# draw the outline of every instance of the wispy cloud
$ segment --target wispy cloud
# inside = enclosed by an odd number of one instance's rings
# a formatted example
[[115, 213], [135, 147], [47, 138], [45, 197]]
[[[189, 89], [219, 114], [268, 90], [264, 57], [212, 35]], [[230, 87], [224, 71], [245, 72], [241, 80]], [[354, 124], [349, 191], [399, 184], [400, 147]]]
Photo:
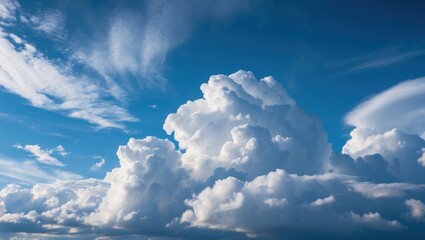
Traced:
[[[137, 85], [164, 88], [166, 80], [163, 76], [163, 67], [167, 56], [171, 50], [185, 42], [196, 27], [205, 22], [227, 20], [248, 9], [250, 4], [244, 1], [220, 1], [212, 3], [207, 1], [146, 1], [141, 9], [133, 9], [117, 4], [112, 14], [107, 14], [110, 18], [96, 25], [95, 33], [85, 38], [74, 37], [63, 46], [57, 51], [67, 55], [60, 59], [54, 59], [39, 50], [36, 44], [26, 40], [19, 33], [11, 32], [6, 28], [0, 28], [0, 85], [10, 92], [18, 95], [28, 100], [32, 106], [64, 114], [69, 117], [86, 120], [100, 128], [115, 128], [126, 129], [125, 122], [138, 121], [126, 109], [127, 101]], [[22, 24], [26, 27], [30, 27], [35, 33], [41, 33], [49, 41], [53, 42], [69, 35], [79, 34], [64, 28], [66, 17], [61, 11], [52, 9], [40, 11], [35, 15], [26, 14], [16, 1], [2, 1], [0, 18], [9, 25]], [[75, 71], [74, 66], [83, 64], [83, 70]], [[90, 24], [80, 23], [89, 28]], [[98, 31], [99, 27], [107, 31]]]
[[104, 158], [99, 156], [95, 156], [94, 158], [99, 160], [98, 162], [94, 163], [91, 167], [91, 171], [96, 171], [100, 169], [105, 163], [106, 162]]
[[48, 165], [53, 165], [62, 167], [66, 165], [60, 161], [56, 158], [52, 156], [51, 155], [56, 153], [62, 156], [66, 156], [68, 153], [62, 145], [60, 145], [53, 149], [47, 149], [43, 150], [39, 145], [24, 145], [26, 146], [18, 145], [13, 146], [15, 147], [24, 150], [32, 154], [32, 155], [37, 158], [35, 159], [41, 163]]
[[66, 18], [62, 12], [56, 9], [50, 9], [42, 12], [36, 15], [30, 16], [21, 15], [20, 20], [31, 27], [35, 30], [40, 32], [51, 38], [63, 38], [65, 30], [65, 22]]
[[67, 66], [60, 66], [46, 57], [36, 49], [37, 48], [15, 35], [10, 35], [0, 29], [0, 65], [0, 85], [9, 91], [29, 100], [32, 106], [52, 111], [63, 113], [70, 117], [82, 119], [97, 125], [101, 128], [111, 127], [116, 128], [125, 128], [122, 122], [129, 121], [137, 121], [125, 109], [117, 105], [113, 102], [103, 99], [104, 91], [100, 85], [84, 76], [75, 76]]
[[0, 181], [21, 183], [28, 184], [33, 184], [47, 182], [53, 182], [57, 180], [62, 180], [81, 179], [80, 175], [65, 171], [57, 169], [53, 169], [48, 167], [42, 167], [38, 166], [35, 162], [31, 161], [19, 161], [8, 159], [0, 158]]
[[391, 130], [392, 128], [396, 128], [410, 134], [417, 134], [421, 136], [425, 136], [425, 77], [404, 81], [374, 96], [360, 104], [351, 111], [345, 116], [345, 122], [350, 125], [360, 128], [373, 128], [383, 130]]
[[209, 20], [218, 21], [232, 17], [248, 9], [249, 3], [245, 1], [217, 1], [213, 2], [205, 1], [147, 1], [144, 7], [144, 11], [136, 11], [126, 8], [121, 8], [111, 17], [107, 32], [103, 35], [93, 37], [97, 39], [106, 39], [106, 41], [90, 41], [96, 43], [89, 47], [84, 47], [75, 53], [75, 58], [91, 66], [104, 76], [111, 77], [118, 75], [132, 74], [143, 85], [162, 87], [165, 82], [163, 75], [163, 67], [167, 56], [169, 52], [186, 41], [194, 29], [201, 23]]
[[399, 63], [406, 60], [418, 57], [425, 55], [425, 49], [408, 49], [404, 46], [397, 46], [381, 49], [381, 50], [357, 57], [340, 62], [337, 64], [333, 64], [333, 67], [341, 67], [347, 69], [342, 71], [339, 75], [343, 75], [361, 71], [366, 71], [374, 69], [386, 67], [395, 64]]
[[363, 63], [357, 65], [353, 67], [346, 71], [346, 73], [349, 73], [362, 70], [366, 70], [370, 69], [379, 68], [394, 64], [408, 59], [416, 57], [425, 55], [425, 50], [417, 50], [419, 51], [414, 51], [402, 53], [399, 53], [394, 55], [379, 57], [375, 59], [372, 59]]
[[0, 24], [4, 25], [8, 25], [9, 20], [10, 21], [13, 21], [15, 18], [15, 10], [20, 7], [19, 3], [17, 1], [13, 0], [0, 0]]

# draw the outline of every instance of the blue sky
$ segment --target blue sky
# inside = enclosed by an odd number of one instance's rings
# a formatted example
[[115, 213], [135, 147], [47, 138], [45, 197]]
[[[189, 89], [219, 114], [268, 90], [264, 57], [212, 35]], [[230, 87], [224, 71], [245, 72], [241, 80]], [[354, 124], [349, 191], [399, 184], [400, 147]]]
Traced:
[[[32, 1], [0, 0], [0, 168], [0, 238], [30, 236], [84, 238], [125, 236], [129, 237], [222, 238], [274, 238], [285, 235], [297, 239], [309, 239], [310, 233], [325, 237], [376, 237], [413, 238], [421, 236], [425, 213], [424, 177], [425, 153], [425, 80], [424, 3], [420, 1], [351, 1], [122, 1]], [[245, 220], [248, 211], [272, 220]], [[15, 198], [26, 203], [20, 207], [13, 203]], [[267, 183], [277, 187], [261, 191]], [[305, 219], [322, 219], [330, 225]], [[302, 216], [294, 226], [295, 216]], [[350, 197], [358, 201], [351, 204]]]

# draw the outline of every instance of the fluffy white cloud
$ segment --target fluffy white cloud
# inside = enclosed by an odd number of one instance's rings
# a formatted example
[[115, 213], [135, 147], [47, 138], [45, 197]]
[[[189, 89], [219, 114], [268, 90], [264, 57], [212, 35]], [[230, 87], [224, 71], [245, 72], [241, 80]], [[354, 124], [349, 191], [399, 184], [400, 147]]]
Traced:
[[35, 159], [41, 163], [49, 165], [53, 165], [62, 167], [66, 165], [60, 161], [56, 158], [52, 156], [50, 154], [57, 153], [63, 156], [67, 155], [67, 153], [64, 148], [64, 147], [60, 145], [58, 146], [54, 149], [48, 149], [44, 150], [38, 145], [24, 145], [26, 146], [19, 145], [15, 145], [16, 148], [25, 150], [26, 151], [32, 154], [32, 155], [37, 158]]
[[3, 24], [7, 23], [7, 22], [15, 19], [15, 10], [19, 8], [20, 5], [19, 4], [16, 0], [0, 0], [0, 23]]
[[424, 205], [421, 201], [413, 199], [407, 199], [405, 203], [410, 209], [410, 216], [416, 219], [421, 219], [425, 214], [425, 203]]
[[319, 121], [304, 114], [281, 86], [273, 78], [269, 77], [257, 81], [251, 72], [240, 71], [229, 76], [220, 75], [212, 76], [207, 83], [202, 85], [203, 98], [194, 101], [190, 101], [180, 107], [175, 114], [170, 114], [165, 121], [164, 128], [168, 134], [174, 133], [174, 137], [179, 143], [179, 147], [185, 150], [182, 160], [183, 166], [191, 172], [192, 177], [199, 179], [207, 179], [217, 167], [244, 172], [250, 180], [256, 176], [265, 174], [278, 168], [283, 168], [287, 171], [293, 173], [309, 174], [323, 171], [326, 167], [331, 150]]
[[7, 225], [0, 225], [4, 230], [3, 226], [10, 226], [5, 232], [22, 229], [29, 229], [30, 231], [40, 232], [47, 231], [58, 234], [77, 233], [80, 229], [76, 232], [75, 226], [80, 223], [85, 216], [96, 208], [104, 195], [107, 185], [104, 181], [93, 179], [87, 179], [85, 180], [57, 181], [53, 183], [43, 184], [37, 184], [30, 188], [23, 188], [17, 185], [11, 184], [0, 191], [0, 204], [5, 211], [0, 217], [0, 222]]
[[333, 203], [335, 201], [335, 197], [331, 195], [329, 196], [324, 198], [320, 198], [311, 203], [312, 206], [320, 206]]
[[425, 138], [425, 78], [419, 78], [414, 80], [410, 80], [402, 82], [395, 86], [378, 94], [370, 99], [361, 104], [348, 114], [345, 119], [347, 123], [359, 128], [375, 128], [382, 132], [396, 128], [408, 134], [416, 134]]
[[[343, 147], [343, 153], [350, 155], [355, 159], [362, 158], [367, 160], [369, 167], [380, 165], [382, 169], [377, 169], [381, 174], [386, 172], [399, 181], [404, 181], [420, 183], [424, 183], [425, 179], [424, 170], [418, 162], [422, 153], [421, 149], [425, 147], [425, 140], [416, 135], [407, 134], [399, 130], [395, 129], [381, 132], [376, 129], [370, 129], [356, 128], [350, 133], [351, 137]], [[379, 159], [379, 156], [369, 157], [374, 154], [378, 154], [384, 158], [384, 162]], [[355, 162], [360, 164], [362, 160]]]
[[180, 153], [176, 151], [173, 143], [167, 140], [163, 140], [152, 137], [148, 137], [142, 140], [130, 139], [126, 146], [120, 146], [117, 154], [120, 160], [120, 167], [114, 169], [106, 175], [105, 181], [111, 185], [96, 211], [87, 216], [85, 223], [97, 226], [109, 226], [121, 228], [131, 228], [137, 226], [146, 232], [150, 231], [154, 232], [165, 227], [167, 223], [172, 221], [183, 208], [183, 198], [190, 195], [184, 191], [185, 182], [187, 174], [180, 166]]
[[420, 220], [423, 216], [423, 201], [425, 197], [423, 173], [424, 169], [417, 161], [422, 154], [423, 141], [420, 137], [397, 130], [380, 131], [359, 128], [352, 131], [352, 137], [344, 147], [344, 154], [332, 153], [319, 121], [303, 113], [280, 85], [269, 76], [259, 81], [249, 72], [240, 71], [229, 76], [221, 75], [212, 76], [207, 83], [202, 85], [203, 98], [188, 102], [167, 117], [163, 127], [178, 143], [178, 147], [171, 141], [149, 136], [143, 139], [130, 139], [128, 143], [118, 149], [119, 166], [108, 173], [103, 181], [94, 179], [63, 181], [36, 185], [30, 188], [10, 185], [0, 191], [0, 230], [5, 229], [10, 232], [47, 232], [78, 237], [99, 233], [103, 235], [140, 234], [189, 238], [221, 237], [240, 238], [247, 236], [260, 238], [325, 236], [336, 238], [345, 236], [364, 237], [383, 237], [389, 231], [397, 231], [398, 236], [424, 235]]
[[[293, 228], [292, 222], [297, 218], [296, 213], [305, 215], [306, 219], [298, 221], [298, 227], [319, 231], [329, 231], [331, 226], [324, 226], [314, 219], [318, 209], [311, 209], [311, 205], [317, 207], [335, 202], [334, 196], [326, 196], [328, 192], [337, 189], [343, 190], [344, 188], [341, 184], [342, 176], [334, 175], [317, 175], [303, 176], [287, 173], [280, 168], [265, 175], [257, 177], [251, 181], [242, 181], [232, 177], [216, 181], [212, 187], [208, 187], [185, 203], [191, 208], [184, 212], [180, 220], [183, 223], [188, 222], [190, 226], [226, 230], [231, 230], [255, 235], [269, 228]], [[307, 203], [306, 199], [317, 199], [311, 204]], [[326, 221], [335, 221], [331, 215]], [[315, 226], [318, 223], [321, 227]]]

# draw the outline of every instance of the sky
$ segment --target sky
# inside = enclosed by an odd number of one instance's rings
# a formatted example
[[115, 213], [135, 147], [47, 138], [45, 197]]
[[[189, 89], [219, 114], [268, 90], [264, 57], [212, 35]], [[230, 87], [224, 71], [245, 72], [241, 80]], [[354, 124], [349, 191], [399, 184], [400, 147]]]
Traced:
[[0, 239], [324, 239], [423, 239], [425, 232], [425, 36], [424, 1], [245, 1], [241, 0], [113, 1], [36, 1], [0, 0]]

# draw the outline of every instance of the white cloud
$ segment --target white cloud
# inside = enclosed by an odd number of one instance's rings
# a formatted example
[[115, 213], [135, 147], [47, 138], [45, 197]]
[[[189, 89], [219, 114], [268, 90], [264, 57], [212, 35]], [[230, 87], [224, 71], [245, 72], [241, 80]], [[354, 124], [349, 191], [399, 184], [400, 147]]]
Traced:
[[425, 55], [425, 50], [407, 50], [399, 49], [399, 47], [395, 47], [393, 48], [385, 49], [381, 52], [372, 54], [362, 59], [354, 59], [350, 61], [361, 62], [356, 65], [345, 71], [343, 74], [373, 69], [380, 68], [394, 64], [409, 59]]
[[368, 182], [349, 182], [348, 185], [355, 191], [360, 193], [366, 197], [373, 198], [395, 197], [404, 196], [406, 191], [418, 191], [424, 188], [425, 185], [420, 185], [404, 183], [381, 183], [377, 184]]
[[146, 231], [156, 231], [164, 226], [174, 218], [183, 207], [183, 199], [188, 193], [184, 191], [184, 182], [186, 174], [179, 166], [180, 153], [174, 150], [174, 144], [167, 140], [163, 140], [152, 137], [148, 137], [142, 140], [130, 139], [126, 146], [121, 146], [117, 152], [120, 162], [120, 167], [114, 169], [106, 175], [105, 181], [111, 185], [96, 211], [87, 216], [84, 221], [85, 223], [96, 226], [111, 226], [123, 228], [137, 225], [141, 228], [147, 228]]
[[358, 128], [373, 128], [382, 131], [387, 131], [395, 128], [409, 134], [415, 134], [424, 137], [425, 131], [425, 78], [417, 78], [419, 79], [405, 81], [400, 83], [393, 87], [380, 93], [359, 105], [346, 116], [345, 120], [347, 124], [352, 125]]
[[[95, 233], [99, 235], [169, 236], [183, 238], [242, 238], [246, 236], [263, 238], [324, 236], [341, 237], [360, 232], [365, 238], [386, 236], [386, 231], [398, 230], [401, 236], [423, 235], [424, 231], [416, 217], [423, 212], [420, 203], [424, 200], [423, 174], [424, 168], [416, 161], [421, 153], [423, 139], [397, 130], [381, 131], [355, 130], [345, 149], [351, 155], [330, 154], [331, 150], [319, 122], [303, 113], [280, 85], [270, 77], [259, 81], [249, 72], [241, 71], [229, 76], [221, 75], [212, 76], [209, 81], [201, 86], [203, 98], [188, 102], [167, 117], [163, 128], [178, 142], [179, 148], [171, 141], [150, 136], [143, 139], [130, 139], [127, 144], [118, 148], [119, 166], [106, 174], [104, 180], [92, 179], [53, 182], [26, 187], [10, 185], [0, 191], [0, 212], [5, 216], [0, 226], [9, 226], [9, 231], [44, 232], [82, 237]], [[408, 208], [412, 217], [405, 217]]]
[[64, 36], [65, 21], [66, 19], [63, 13], [56, 9], [49, 9], [51, 10], [46, 10], [36, 15], [25, 17], [25, 19], [29, 19], [25, 23], [29, 25], [34, 29], [52, 38], [63, 38]]
[[58, 145], [56, 148], [51, 150], [52, 152], [56, 152], [62, 156], [65, 156], [69, 154], [62, 145]]
[[309, 205], [313, 206], [317, 206], [315, 207], [320, 206], [330, 204], [334, 202], [335, 201], [335, 197], [331, 195], [329, 196], [324, 198], [320, 198], [316, 200]]
[[371, 228], [382, 230], [398, 231], [403, 229], [404, 226], [399, 223], [398, 221], [394, 220], [387, 220], [383, 219], [379, 213], [377, 212], [374, 213], [370, 212], [362, 215], [354, 214], [356, 213], [351, 213], [353, 220], [360, 224], [362, 224], [366, 227]]
[[52, 156], [51, 155], [51, 154], [56, 153], [61, 154], [59, 155], [65, 156], [67, 153], [61, 144], [54, 149], [51, 149], [43, 150], [40, 146], [36, 145], [27, 145], [23, 146], [19, 145], [15, 145], [16, 148], [24, 150], [30, 153], [41, 163], [49, 165], [53, 165], [62, 167], [66, 165], [60, 161], [56, 158]]
[[421, 150], [422, 154], [418, 159], [417, 161], [424, 167], [425, 167], [425, 148], [422, 148]]
[[[298, 215], [310, 216], [303, 221], [299, 221], [297, 227], [318, 230], [314, 225], [318, 224], [317, 220], [311, 219], [317, 209], [312, 209], [304, 206], [303, 192], [309, 192], [314, 195], [324, 195], [328, 191], [339, 185], [340, 177], [326, 178], [317, 175], [313, 175], [308, 177], [291, 174], [287, 174], [283, 169], [278, 169], [265, 175], [257, 177], [251, 181], [242, 181], [232, 177], [216, 181], [212, 187], [207, 187], [191, 199], [185, 201], [190, 209], [183, 213], [180, 220], [183, 223], [187, 222], [193, 227], [209, 228], [213, 229], [230, 230], [251, 234], [255, 234], [269, 228], [286, 228], [291, 226], [291, 222]], [[325, 198], [316, 200], [314, 206], [329, 204], [334, 202], [334, 197], [330, 196]], [[319, 226], [325, 232], [330, 230], [329, 226]], [[331, 216], [326, 221], [335, 221]], [[340, 190], [344, 190], [343, 186]]]
[[[418, 160], [421, 156], [421, 149], [425, 147], [425, 140], [416, 135], [407, 134], [399, 130], [395, 129], [387, 131], [380, 131], [376, 129], [371, 129], [355, 128], [350, 134], [351, 138], [346, 143], [343, 147], [342, 152], [349, 155], [355, 159], [359, 158], [368, 159], [366, 162], [369, 167], [375, 166], [381, 174], [386, 172], [398, 181], [403, 181], [419, 183], [425, 183], [425, 178], [424, 171]], [[364, 174], [372, 168], [367, 169], [363, 167], [362, 170]], [[384, 158], [382, 162], [377, 155], [378, 154]], [[362, 162], [353, 160], [356, 164]], [[378, 173], [376, 170], [374, 174]], [[373, 157], [370, 155], [376, 155]]]
[[[12, 24], [23, 24], [44, 35], [53, 43], [71, 34], [77, 34], [73, 41], [61, 41], [58, 51], [70, 56], [59, 60], [49, 58], [37, 49], [37, 45], [29, 43], [15, 34], [11, 35], [2, 28], [0, 34], [0, 67], [0, 85], [10, 92], [14, 93], [28, 100], [33, 106], [52, 111], [61, 113], [73, 118], [83, 119], [101, 128], [125, 128], [124, 122], [137, 120], [125, 108], [128, 95], [139, 84], [163, 88], [165, 83], [162, 71], [164, 62], [169, 52], [188, 38], [195, 27], [204, 22], [226, 20], [248, 9], [250, 4], [244, 1], [220, 1], [213, 3], [202, 1], [148, 1], [143, 3], [143, 8], [136, 11], [118, 3], [113, 14], [107, 13], [111, 18], [98, 24], [96, 28], [102, 25], [108, 31], [101, 31], [101, 35], [79, 37], [80, 32], [65, 32], [66, 17], [61, 10], [53, 9], [39, 11], [34, 15], [27, 14], [16, 1], [2, 0], [0, 7], [0, 17]], [[80, 64], [92, 67], [96, 72], [89, 71], [90, 79], [86, 75], [73, 72], [72, 66]], [[15, 13], [19, 8], [20, 21], [15, 21]], [[133, 80], [119, 81], [124, 77]], [[91, 23], [84, 27], [91, 28]], [[131, 81], [138, 79], [137, 84]], [[83, 39], [89, 39], [86, 43]]]
[[96, 171], [100, 169], [105, 163], [105, 159], [99, 156], [96, 156], [95, 159], [99, 159], [99, 161], [95, 163], [91, 166], [91, 171]]
[[89, 179], [84, 180], [57, 181], [47, 184], [37, 184], [30, 188], [23, 188], [16, 185], [9, 185], [0, 191], [0, 204], [8, 211], [0, 216], [0, 222], [7, 223], [14, 223], [17, 225], [25, 226], [29, 229], [36, 229], [37, 232], [49, 231], [52, 233], [66, 234], [78, 230], [74, 226], [81, 221], [87, 213], [92, 212], [98, 205], [104, 195], [107, 184], [101, 180]]
[[268, 198], [264, 200], [264, 203], [270, 207], [280, 207], [278, 208], [284, 207], [287, 203], [288, 205], [288, 201], [284, 198]]
[[0, 24], [4, 24], [15, 19], [15, 12], [20, 6], [17, 0], [0, 0]]
[[149, 1], [145, 2], [143, 11], [136, 11], [121, 6], [110, 19], [107, 34], [100, 36], [95, 36], [97, 44], [76, 51], [75, 58], [91, 66], [107, 78], [116, 75], [130, 74], [139, 79], [143, 85], [163, 87], [165, 80], [162, 73], [164, 63], [169, 52], [186, 41], [192, 32], [200, 23], [211, 21], [215, 22], [230, 18], [248, 9], [250, 3], [243, 1], [217, 1], [213, 3], [206, 1]]
[[413, 199], [409, 199], [405, 201], [405, 203], [410, 209], [410, 216], [416, 219], [422, 219], [422, 218], [425, 214], [425, 206], [421, 201]]
[[[123, 122], [136, 120], [123, 108], [110, 101], [104, 100], [105, 90], [96, 83], [84, 76], [76, 76], [71, 73], [68, 67], [58, 65], [44, 56], [33, 46], [15, 35], [13, 35], [14, 43], [7, 39], [8, 34], [0, 28], [0, 50], [2, 53], [0, 56], [0, 83], [5, 89], [26, 99], [35, 107], [66, 114], [67, 116], [85, 120], [102, 128], [110, 127], [119, 128], [124, 128]], [[17, 38], [21, 41], [16, 42]]]
[[68, 172], [56, 169], [52, 169], [39, 166], [32, 162], [28, 161], [19, 161], [4, 159], [0, 159], [0, 168], [3, 171], [0, 171], [1, 181], [4, 182], [17, 182], [23, 184], [31, 184], [47, 182], [52, 182], [59, 179], [65, 180], [76, 179], [80, 179], [82, 176]]

